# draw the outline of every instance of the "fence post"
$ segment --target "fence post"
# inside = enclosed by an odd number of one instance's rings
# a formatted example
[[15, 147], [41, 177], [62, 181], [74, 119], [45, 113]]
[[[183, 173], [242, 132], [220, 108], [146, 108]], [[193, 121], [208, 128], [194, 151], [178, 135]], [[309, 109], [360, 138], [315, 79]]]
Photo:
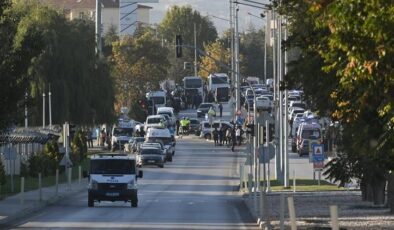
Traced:
[[24, 189], [25, 185], [25, 178], [23, 177], [21, 177], [21, 195], [20, 199], [21, 199], [20, 201], [22, 206], [24, 203], [24, 193], [25, 187]]
[[244, 168], [243, 164], [240, 164], [240, 191], [243, 191], [244, 185]]
[[291, 230], [295, 230], [297, 229], [296, 222], [296, 217], [295, 212], [294, 201], [293, 197], [289, 197], [287, 198], [288, 202], [289, 216], [290, 218]]
[[55, 184], [55, 195], [58, 196], [58, 192], [59, 180], [59, 169], [56, 169]]
[[332, 230], [339, 230], [338, 213], [338, 209], [336, 205], [331, 205], [330, 208], [331, 224], [331, 226]]
[[81, 184], [82, 173], [82, 169], [80, 165], [78, 167], [78, 183]]
[[280, 194], [280, 230], [284, 230], [284, 218], [285, 214], [284, 216], [285, 208], [285, 198], [284, 194]]
[[293, 170], [293, 191], [295, 194], [296, 190], [296, 181], [295, 170]]
[[70, 166], [68, 169], [68, 173], [67, 177], [68, 181], [68, 190], [71, 190], [71, 183], [72, 169]]
[[39, 194], [39, 201], [42, 201], [42, 174], [40, 173], [38, 173], [38, 180]]

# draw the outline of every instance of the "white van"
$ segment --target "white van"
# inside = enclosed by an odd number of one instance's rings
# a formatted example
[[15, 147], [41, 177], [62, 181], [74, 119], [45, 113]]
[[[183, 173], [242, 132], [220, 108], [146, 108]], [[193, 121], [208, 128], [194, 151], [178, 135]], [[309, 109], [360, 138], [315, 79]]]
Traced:
[[174, 113], [174, 109], [171, 107], [161, 107], [157, 109], [157, 115], [168, 115], [170, 119], [169, 124], [167, 125], [171, 126], [175, 126], [176, 118]]
[[159, 128], [151, 128], [147, 130], [146, 138], [146, 142], [154, 142], [159, 141], [163, 143], [164, 147], [167, 151], [166, 150], [167, 155], [167, 159], [168, 161], [172, 161], [172, 156], [174, 155], [175, 151], [175, 141], [169, 130], [170, 129], [164, 128], [165, 129]]
[[313, 122], [302, 122], [299, 126], [297, 132], [296, 146], [299, 156], [310, 154], [308, 153], [312, 151], [310, 147], [311, 142], [318, 142], [316, 143], [321, 144], [323, 143], [321, 126], [317, 122], [311, 121]]

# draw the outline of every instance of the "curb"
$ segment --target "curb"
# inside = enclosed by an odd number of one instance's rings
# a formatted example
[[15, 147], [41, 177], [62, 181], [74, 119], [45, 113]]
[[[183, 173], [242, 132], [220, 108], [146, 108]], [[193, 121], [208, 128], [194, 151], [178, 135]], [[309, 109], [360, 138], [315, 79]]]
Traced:
[[67, 198], [71, 196], [81, 192], [87, 189], [83, 187], [75, 190], [71, 190], [70, 192], [65, 194], [61, 194], [57, 196], [54, 196], [48, 199], [49, 200], [44, 200], [40, 202], [38, 201], [30, 207], [27, 207], [13, 215], [8, 216], [0, 221], [0, 229], [2, 229], [11, 225], [19, 219], [26, 217], [32, 213], [37, 212], [38, 212], [51, 205], [55, 204], [61, 200], [62, 199]]

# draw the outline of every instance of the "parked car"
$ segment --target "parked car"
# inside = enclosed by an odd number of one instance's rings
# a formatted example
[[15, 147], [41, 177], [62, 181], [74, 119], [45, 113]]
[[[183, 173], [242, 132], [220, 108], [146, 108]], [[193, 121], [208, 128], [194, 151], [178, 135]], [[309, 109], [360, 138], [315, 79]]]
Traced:
[[190, 122], [189, 131], [189, 133], [196, 133], [196, 131], [198, 131], [200, 123], [200, 121], [198, 119], [194, 118], [189, 118]]
[[272, 106], [271, 100], [267, 97], [263, 96], [260, 96], [256, 98], [256, 109], [259, 110], [271, 112]]
[[199, 128], [200, 136], [201, 138], [210, 139], [212, 138], [211, 134], [212, 132], [215, 128], [219, 129], [222, 125], [223, 126], [227, 129], [228, 128], [232, 128], [233, 126], [230, 122], [226, 121], [217, 120], [212, 123], [212, 128], [208, 121], [202, 121], [200, 124]]

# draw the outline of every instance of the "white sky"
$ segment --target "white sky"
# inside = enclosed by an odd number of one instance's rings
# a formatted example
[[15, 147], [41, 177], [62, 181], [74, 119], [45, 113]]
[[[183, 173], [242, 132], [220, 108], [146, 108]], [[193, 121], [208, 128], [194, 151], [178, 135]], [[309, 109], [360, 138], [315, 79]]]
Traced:
[[[183, 5], [189, 5], [195, 10], [199, 11], [201, 15], [205, 16], [208, 15], [213, 15], [225, 19], [229, 19], [230, 15], [229, 11], [229, 0], [159, 0], [159, 3], [151, 3], [153, 4], [141, 3], [153, 7], [151, 11], [150, 16], [151, 23], [160, 23], [164, 16], [167, 9], [174, 5], [182, 6]], [[263, 10], [243, 5], [239, 5], [239, 31], [242, 32], [248, 29], [252, 25], [257, 29], [262, 28], [265, 22], [262, 18], [257, 18]], [[220, 35], [224, 30], [229, 29], [229, 22], [224, 20], [218, 19], [210, 16], [210, 20], [214, 23]], [[257, 2], [268, 3], [268, 0], [253, 0]], [[248, 15], [250, 13], [256, 16]]]

